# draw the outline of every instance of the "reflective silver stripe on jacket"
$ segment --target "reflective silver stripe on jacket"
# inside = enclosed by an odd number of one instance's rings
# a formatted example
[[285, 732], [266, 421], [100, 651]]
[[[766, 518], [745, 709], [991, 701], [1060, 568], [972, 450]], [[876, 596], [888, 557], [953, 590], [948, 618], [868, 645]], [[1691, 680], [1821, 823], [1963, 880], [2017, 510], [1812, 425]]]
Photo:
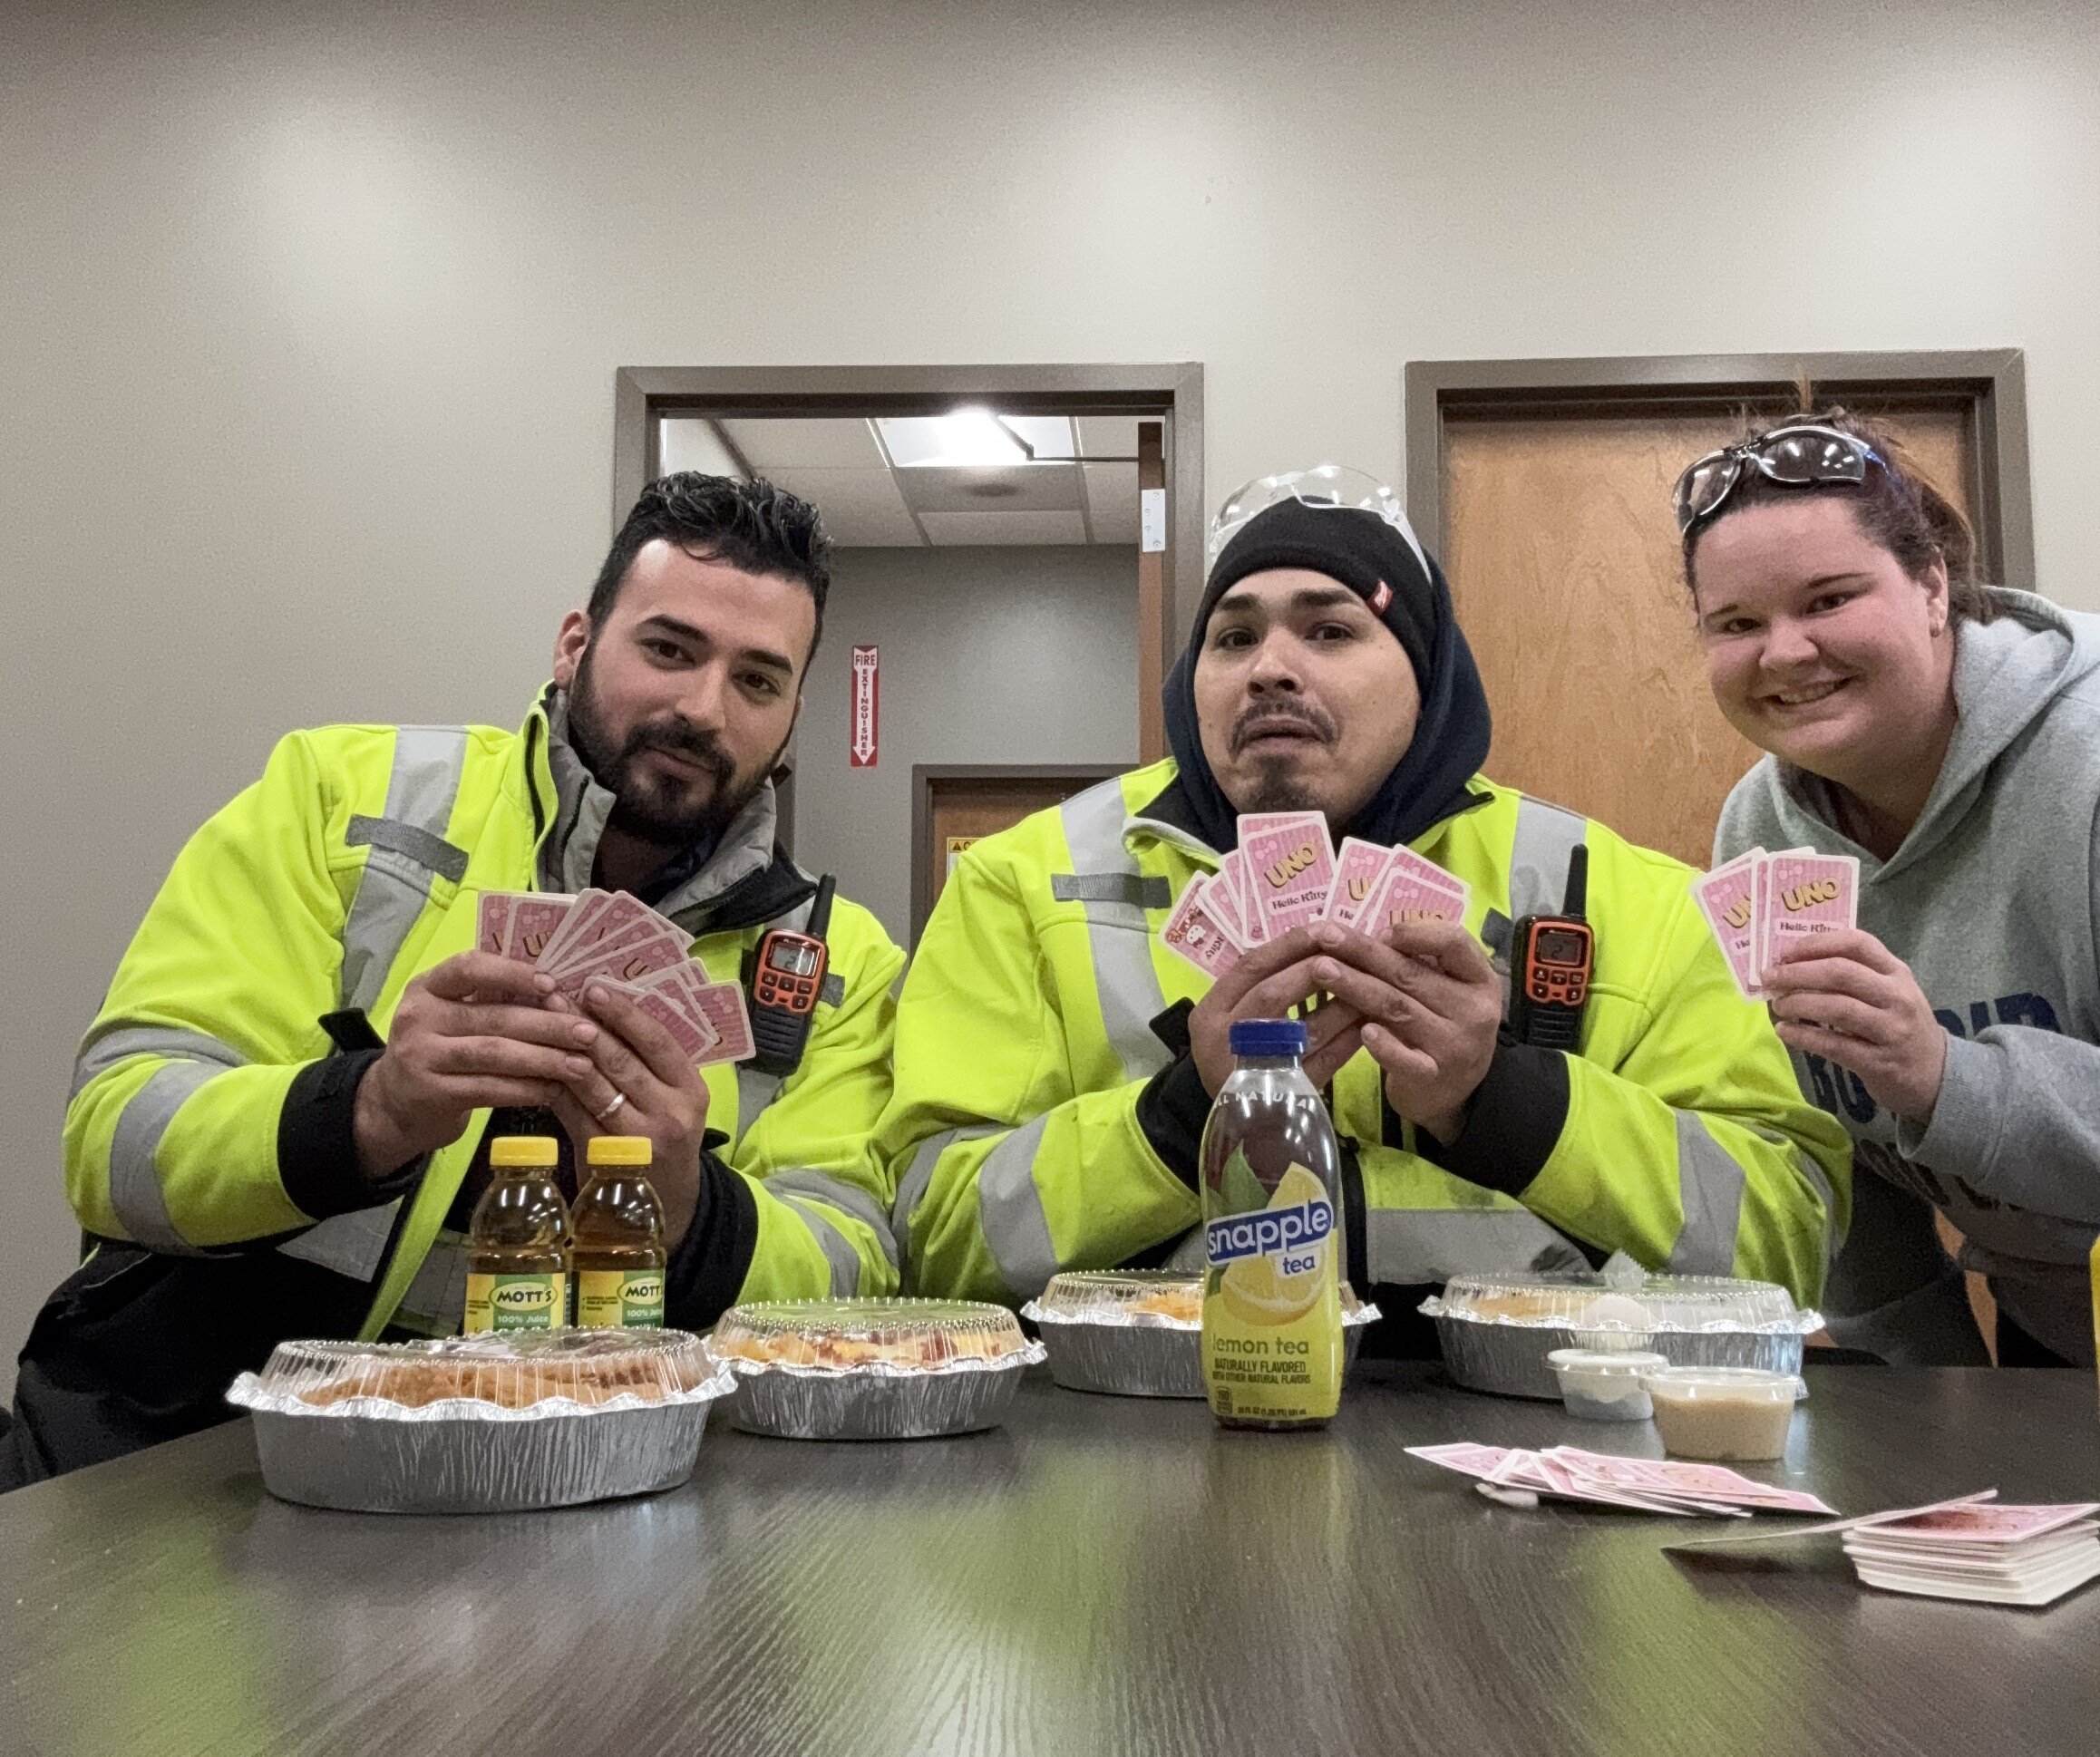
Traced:
[[168, 1254], [199, 1254], [173, 1224], [157, 1164], [158, 1148], [178, 1109], [196, 1090], [218, 1073], [247, 1064], [248, 1058], [219, 1039], [199, 1032], [119, 1019], [102, 1022], [87, 1034], [76, 1056], [68, 1106], [93, 1080], [127, 1061], [146, 1054], [168, 1059], [122, 1106], [113, 1130], [109, 1154], [107, 1185], [112, 1207], [127, 1235], [140, 1244]]
[[116, 1121], [109, 1152], [108, 1189], [112, 1208], [129, 1238], [153, 1250], [168, 1254], [192, 1255], [203, 1253], [181, 1235], [171, 1219], [157, 1162], [157, 1150], [167, 1129], [183, 1102], [208, 1081], [227, 1069], [223, 1063], [175, 1059], [163, 1063], [125, 1103]]
[[1034, 1176], [1034, 1163], [1047, 1124], [1048, 1111], [1014, 1131], [983, 1160], [977, 1184], [980, 1231], [1009, 1291], [1018, 1299], [1038, 1296], [1059, 1267], [1047, 1218]]
[[1366, 1215], [1366, 1262], [1373, 1284], [1410, 1286], [1443, 1281], [1463, 1274], [1577, 1271], [1588, 1269], [1588, 1261], [1573, 1242], [1528, 1210], [1503, 1209], [1407, 1209], [1370, 1208]]
[[908, 1292], [911, 1279], [909, 1249], [910, 1224], [916, 1210], [929, 1187], [942, 1153], [957, 1143], [1002, 1132], [999, 1124], [983, 1123], [958, 1127], [938, 1132], [920, 1142], [898, 1186], [890, 1224]]
[[1714, 1138], [1697, 1111], [1680, 1109], [1675, 1111], [1680, 1200], [1684, 1218], [1680, 1231], [1666, 1266], [1676, 1274], [1726, 1276], [1733, 1274], [1737, 1228], [1746, 1177], [1741, 1165]]
[[1565, 897], [1570, 855], [1586, 840], [1586, 820], [1581, 815], [1522, 795], [1517, 809], [1509, 869], [1510, 917], [1518, 921], [1530, 915], [1559, 913]]
[[735, 1140], [732, 1150], [741, 1147], [753, 1124], [777, 1096], [783, 1082], [782, 1076], [762, 1073], [751, 1064], [739, 1063], [734, 1067], [737, 1093], [737, 1123]]
[[[344, 1007], [369, 1008], [376, 1000], [423, 909], [439, 869], [406, 851], [415, 838], [390, 832], [375, 834], [365, 820], [369, 854], [342, 933], [341, 1003]], [[443, 840], [464, 767], [468, 736], [463, 727], [402, 726], [398, 728], [386, 802], [385, 823], [421, 833], [459, 857], [462, 874], [464, 856]]]
[[1106, 1037], [1123, 1066], [1126, 1082], [1145, 1079], [1167, 1064], [1169, 1053], [1149, 1026], [1166, 1004], [1152, 958], [1150, 924], [1140, 900], [1107, 895], [1106, 878], [1140, 880], [1144, 877], [1123, 840], [1128, 816], [1119, 782], [1112, 780], [1078, 793], [1059, 810], [1076, 878], [1083, 878], [1091, 895], [1083, 901], [1096, 986]]
[[431, 1335], [448, 1335], [460, 1332], [463, 1323], [468, 1265], [467, 1237], [449, 1228], [440, 1228], [390, 1322]]
[[383, 1206], [329, 1217], [277, 1247], [282, 1254], [306, 1260], [361, 1281], [375, 1280], [399, 1209], [400, 1198]]
[[145, 1055], [211, 1063], [223, 1070], [246, 1065], [248, 1058], [221, 1040], [200, 1032], [115, 1019], [98, 1024], [86, 1034], [77, 1053], [68, 1100], [69, 1106], [92, 1081], [130, 1058]]
[[[852, 1216], [870, 1229], [894, 1267], [899, 1257], [883, 1209], [868, 1190], [846, 1180], [811, 1169], [798, 1168], [769, 1174], [761, 1180], [765, 1190], [775, 1195], [793, 1194], [816, 1199]], [[860, 1258], [855, 1255], [855, 1284], [857, 1287]]]
[[782, 1200], [802, 1217], [822, 1250], [831, 1269], [830, 1293], [832, 1297], [850, 1297], [858, 1292], [861, 1261], [852, 1244], [815, 1205], [792, 1194], [783, 1194]]

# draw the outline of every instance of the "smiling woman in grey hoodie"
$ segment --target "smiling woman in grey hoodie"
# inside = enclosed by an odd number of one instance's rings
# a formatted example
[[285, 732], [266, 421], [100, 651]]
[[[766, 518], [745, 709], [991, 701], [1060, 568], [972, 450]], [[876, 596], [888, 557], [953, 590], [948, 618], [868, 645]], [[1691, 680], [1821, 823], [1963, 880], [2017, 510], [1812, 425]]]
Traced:
[[2100, 617], [2066, 612], [2034, 595], [1975, 584], [1969, 529], [1882, 432], [1840, 413], [1776, 429], [1692, 466], [1678, 487], [1685, 559], [1715, 696], [1730, 723], [1769, 753], [1730, 792], [1716, 837], [1716, 863], [1756, 845], [1857, 856], [1860, 930], [1801, 945], [1768, 972], [1773, 1015], [1809, 1094], [1842, 1121], [1855, 1140], [1855, 1214], [1826, 1301], [1836, 1338], [1906, 1363], [1982, 1363], [1985, 1350], [1932, 1223], [1937, 1208], [1965, 1238], [1959, 1266], [1987, 1276], [1998, 1306], [2000, 1364], [2093, 1364], [2095, 1339], [2086, 1266], [2100, 1220]]

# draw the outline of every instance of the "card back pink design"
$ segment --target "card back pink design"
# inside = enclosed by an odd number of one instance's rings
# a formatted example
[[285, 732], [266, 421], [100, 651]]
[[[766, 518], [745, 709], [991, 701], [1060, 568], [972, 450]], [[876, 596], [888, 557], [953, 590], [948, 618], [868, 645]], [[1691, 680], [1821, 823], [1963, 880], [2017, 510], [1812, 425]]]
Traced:
[[1242, 836], [1243, 870], [1265, 941], [1271, 941], [1296, 927], [1317, 918], [1325, 904], [1334, 875], [1335, 864], [1325, 818], [1317, 812], [1288, 814], [1282, 821]]

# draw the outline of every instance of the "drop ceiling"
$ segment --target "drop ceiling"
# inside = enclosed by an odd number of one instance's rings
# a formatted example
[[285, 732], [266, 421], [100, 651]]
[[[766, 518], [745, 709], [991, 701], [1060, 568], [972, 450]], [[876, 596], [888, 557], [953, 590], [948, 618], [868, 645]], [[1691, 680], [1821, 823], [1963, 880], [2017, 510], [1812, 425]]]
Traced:
[[1008, 463], [906, 462], [899, 459], [987, 453], [945, 451], [934, 420], [880, 422], [853, 418], [714, 418], [675, 414], [662, 416], [658, 433], [660, 469], [761, 475], [817, 505], [836, 544], [845, 548], [1001, 545], [1136, 545], [1140, 537], [1136, 463], [1137, 416], [1016, 417], [1005, 424], [1045, 461], [1026, 461], [1016, 444]]

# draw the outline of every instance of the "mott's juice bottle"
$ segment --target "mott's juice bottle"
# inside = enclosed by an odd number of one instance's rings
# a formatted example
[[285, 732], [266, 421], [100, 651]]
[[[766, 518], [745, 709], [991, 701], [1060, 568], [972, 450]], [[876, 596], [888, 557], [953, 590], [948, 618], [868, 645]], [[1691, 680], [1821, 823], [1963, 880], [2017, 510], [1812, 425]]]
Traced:
[[1206, 1254], [1201, 1340], [1205, 1383], [1216, 1418], [1228, 1426], [1280, 1429], [1319, 1426], [1337, 1412], [1344, 1364], [1339, 1291], [1344, 1257], [1338, 1149], [1327, 1107], [1298, 1064], [1308, 1041], [1303, 1025], [1288, 1019], [1236, 1022], [1229, 1035], [1237, 1065], [1216, 1096], [1200, 1150]]
[[504, 1136], [491, 1141], [491, 1182], [475, 1206], [470, 1227], [467, 1286], [463, 1326], [468, 1333], [550, 1329], [567, 1325], [569, 1216], [553, 1171], [559, 1161], [558, 1142], [544, 1136]]
[[588, 1179], [578, 1191], [574, 1209], [572, 1264], [577, 1284], [577, 1323], [584, 1327], [660, 1327], [664, 1321], [666, 1253], [663, 1206], [648, 1178], [653, 1145], [647, 1137], [602, 1136], [588, 1144]]

